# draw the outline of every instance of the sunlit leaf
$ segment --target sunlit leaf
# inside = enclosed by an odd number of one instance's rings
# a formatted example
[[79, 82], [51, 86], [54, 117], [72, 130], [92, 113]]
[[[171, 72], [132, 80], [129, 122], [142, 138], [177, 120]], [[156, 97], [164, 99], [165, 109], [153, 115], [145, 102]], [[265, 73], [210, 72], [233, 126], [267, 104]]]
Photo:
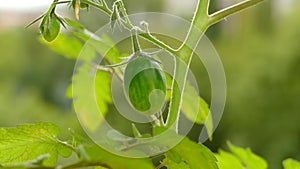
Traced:
[[82, 49], [82, 45], [79, 41], [79, 40], [73, 37], [69, 36], [65, 34], [59, 34], [57, 38], [54, 41], [50, 42], [47, 41], [41, 38], [40, 40], [43, 44], [47, 46], [52, 50], [57, 53], [70, 59], [77, 59]]
[[186, 87], [184, 93], [182, 101], [182, 105], [181, 110], [188, 119], [192, 121], [196, 121], [194, 122], [198, 124], [203, 124], [205, 125], [209, 136], [212, 136], [213, 124], [210, 110], [207, 103], [206, 104], [205, 100], [200, 97], [196, 91], [194, 87], [193, 87], [188, 83], [186, 83]]
[[220, 150], [218, 154], [215, 154], [216, 157], [218, 161], [217, 164], [218, 162], [219, 169], [244, 169], [244, 167], [240, 160], [235, 156], [233, 154], [226, 152], [222, 150]]
[[0, 128], [0, 164], [4, 166], [8, 166], [20, 164], [26, 162], [34, 161], [44, 155], [49, 155], [49, 157], [43, 160], [43, 165], [48, 166], [54, 166], [56, 163], [59, 154], [64, 157], [67, 157], [71, 155], [72, 151], [70, 148], [60, 142], [57, 137], [60, 131], [58, 127], [50, 123], [38, 123], [30, 125], [21, 125], [14, 128]]
[[268, 167], [268, 165], [266, 161], [262, 158], [252, 152], [251, 149], [247, 148], [245, 149], [237, 147], [230, 143], [228, 143], [229, 148], [234, 155], [242, 162], [247, 169], [267, 169]]
[[[177, 161], [179, 164], [183, 162], [188, 165], [190, 169], [218, 169], [217, 162], [217, 161], [213, 153], [207, 148], [201, 144], [198, 144], [186, 138], [185, 137], [182, 141], [168, 152], [167, 151], [167, 156], [173, 161]], [[179, 163], [178, 158], [179, 155], [181, 157], [181, 161]], [[173, 156], [174, 158], [174, 153], [178, 155], [176, 155], [176, 159], [172, 158]], [[171, 156], [170, 154], [171, 151]]]

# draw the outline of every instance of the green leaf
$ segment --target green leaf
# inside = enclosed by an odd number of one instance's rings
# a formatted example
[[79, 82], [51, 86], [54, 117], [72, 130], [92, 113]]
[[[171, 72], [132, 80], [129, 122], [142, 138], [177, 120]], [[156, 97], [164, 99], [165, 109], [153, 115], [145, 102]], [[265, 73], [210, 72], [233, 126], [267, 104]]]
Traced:
[[[188, 165], [190, 169], [218, 169], [217, 162], [216, 164], [217, 161], [213, 153], [207, 148], [201, 144], [198, 144], [192, 141], [185, 137], [182, 141], [168, 152], [167, 151], [167, 156], [173, 161], [178, 161], [178, 156], [181, 156], [181, 161], [179, 164], [183, 162]], [[175, 153], [177, 157], [174, 160], [174, 155]]]
[[40, 28], [41, 33], [44, 39], [49, 42], [53, 41], [58, 35], [60, 31], [60, 23], [55, 14], [56, 13], [50, 13], [49, 15], [45, 15], [45, 16], [42, 21], [39, 28]]
[[184, 92], [181, 110], [186, 116], [189, 120], [194, 121], [198, 124], [204, 124], [206, 127], [208, 134], [210, 137], [212, 136], [213, 124], [210, 110], [208, 104], [203, 99], [199, 97], [197, 91], [188, 83], [186, 83], [185, 91]]
[[244, 169], [244, 167], [240, 160], [237, 157], [230, 153], [228, 153], [224, 151], [220, 150], [218, 154], [215, 154], [216, 157], [218, 162], [217, 161], [219, 168], [220, 169]]
[[104, 165], [108, 166], [112, 169], [132, 169], [136, 168], [145, 169], [154, 169], [154, 167], [150, 158], [128, 158], [119, 156], [106, 151], [95, 145], [93, 146], [86, 146], [85, 149], [86, 153], [90, 158], [88, 162], [87, 163], [93, 162], [96, 163], [100, 163]]
[[50, 123], [38, 123], [30, 125], [21, 125], [14, 128], [0, 128], [0, 164], [4, 166], [10, 166], [20, 164], [26, 162], [34, 161], [39, 158], [43, 155], [49, 155], [49, 158], [43, 160], [43, 165], [48, 166], [54, 166], [56, 163], [59, 154], [64, 157], [68, 157], [72, 154], [72, 150], [56, 138], [60, 131], [58, 127]]
[[292, 159], [286, 159], [288, 160], [284, 160], [283, 163], [284, 169], [300, 169], [300, 162], [297, 161]]
[[247, 169], [267, 169], [268, 167], [268, 165], [266, 161], [252, 152], [251, 149], [247, 148], [245, 149], [237, 147], [230, 143], [228, 143], [229, 148], [232, 152], [242, 163]]
[[76, 38], [69, 36], [65, 34], [59, 34], [57, 38], [53, 41], [51, 42], [49, 42], [41, 38], [39, 39], [41, 43], [45, 45], [55, 52], [66, 57], [66, 58], [73, 59], [77, 59], [82, 49], [82, 44]]
[[85, 27], [81, 24], [80, 23], [70, 19], [66, 18], [64, 18], [64, 19], [68, 25], [72, 27], [78, 31], [79, 30], [84, 31]]
[[16, 165], [2, 167], [1, 165], [0, 168], [2, 169], [21, 169], [36, 168], [45, 168], [45, 166], [43, 166], [44, 161], [48, 158], [50, 157], [48, 156], [50, 155], [46, 154], [44, 155], [43, 155], [39, 157], [38, 158], [28, 162], [20, 163]]

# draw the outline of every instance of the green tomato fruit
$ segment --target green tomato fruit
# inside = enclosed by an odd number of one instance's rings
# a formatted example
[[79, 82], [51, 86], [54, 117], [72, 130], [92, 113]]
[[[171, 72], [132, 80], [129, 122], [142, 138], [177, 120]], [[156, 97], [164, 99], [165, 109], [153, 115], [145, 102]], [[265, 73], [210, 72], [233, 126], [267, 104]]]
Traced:
[[130, 101], [131, 105], [139, 112], [146, 115], [150, 115], [158, 113], [163, 107], [165, 102], [166, 92], [166, 86], [164, 76], [162, 71], [159, 65], [155, 62], [143, 57], [138, 57], [132, 61], [126, 66], [124, 74], [124, 85], [127, 97]]
[[49, 15], [46, 15], [43, 19], [39, 28], [41, 32], [44, 39], [49, 42], [53, 41], [58, 35], [60, 31], [60, 23], [57, 18], [55, 14], [53, 13]]

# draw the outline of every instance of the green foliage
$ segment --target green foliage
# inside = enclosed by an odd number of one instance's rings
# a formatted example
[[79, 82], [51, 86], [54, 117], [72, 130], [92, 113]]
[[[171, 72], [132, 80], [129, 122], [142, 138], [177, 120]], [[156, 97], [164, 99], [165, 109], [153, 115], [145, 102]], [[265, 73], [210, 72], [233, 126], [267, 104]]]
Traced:
[[[238, 169], [246, 169], [244, 168], [251, 169], [267, 169], [268, 165], [266, 161], [262, 158], [255, 154], [248, 148], [244, 149], [233, 145], [234, 144], [228, 143], [229, 148], [231, 152], [226, 152], [222, 150], [219, 150], [219, 152], [215, 154], [215, 158], [216, 157], [218, 162], [217, 162], [219, 169], [233, 169], [231, 168]], [[284, 169], [299, 169], [300, 167], [300, 163], [297, 161], [292, 159], [288, 159], [283, 161], [283, 163]]]
[[0, 164], [3, 166], [11, 166], [19, 164], [26, 162], [35, 162], [36, 164], [37, 159], [41, 159], [42, 164], [46, 166], [54, 166], [56, 163], [59, 154], [60, 156], [67, 157], [71, 155], [72, 150], [62, 142], [57, 139], [57, 135], [59, 134], [60, 130], [57, 126], [49, 123], [38, 123], [31, 125], [22, 125], [15, 128], [0, 128]]
[[288, 159], [283, 162], [284, 169], [300, 169], [300, 162], [297, 161], [292, 159]]
[[218, 154], [215, 154], [216, 157], [218, 161], [218, 165], [220, 169], [233, 169], [231, 168], [238, 169], [244, 169], [244, 166], [243, 165], [237, 157], [236, 159], [236, 156], [230, 153], [226, 152], [222, 150], [220, 150]]
[[241, 169], [245, 168], [250, 169], [267, 169], [268, 167], [268, 165], [266, 161], [252, 152], [249, 148], [245, 149], [238, 147], [237, 147], [230, 143], [228, 143], [229, 148], [232, 153], [227, 153], [221, 150], [216, 156], [218, 160], [218, 164], [220, 169], [228, 169], [230, 168]]
[[206, 103], [204, 99], [199, 96], [194, 87], [193, 87], [188, 83], [187, 82], [183, 96], [183, 100], [181, 108], [182, 111], [186, 116], [189, 120], [194, 121], [198, 124], [204, 124], [206, 127], [208, 134], [212, 137], [213, 124], [210, 110], [207, 103]]

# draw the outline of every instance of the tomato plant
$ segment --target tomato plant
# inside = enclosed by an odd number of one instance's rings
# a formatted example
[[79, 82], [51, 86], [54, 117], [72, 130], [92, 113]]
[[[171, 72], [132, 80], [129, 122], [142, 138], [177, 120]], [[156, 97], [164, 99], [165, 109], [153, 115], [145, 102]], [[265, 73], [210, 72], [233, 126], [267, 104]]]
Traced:
[[[82, 50], [86, 50], [88, 55], [78, 74], [73, 76], [73, 83], [79, 83], [79, 93], [70, 94], [76, 103], [78, 97], [84, 102], [79, 109], [83, 112], [84, 122], [90, 130], [95, 131], [102, 123], [100, 114], [90, 114], [94, 108], [89, 106], [89, 95], [85, 92], [91, 89], [85, 82], [91, 80], [81, 75], [87, 75], [86, 67], [93, 67], [98, 71], [96, 75], [102, 77], [95, 80], [96, 86], [95, 94], [97, 98], [99, 108], [104, 115], [109, 114], [108, 107], [112, 103], [111, 94], [109, 86], [112, 82], [111, 76], [117, 76], [122, 83], [125, 90], [125, 94], [132, 107], [141, 114], [146, 116], [153, 120], [151, 124], [151, 132], [144, 133], [132, 122], [133, 139], [125, 136], [120, 132], [110, 131], [103, 138], [111, 141], [112, 146], [123, 153], [144, 154], [139, 158], [128, 158], [111, 152], [70, 130], [70, 135], [72, 139], [65, 141], [58, 139], [59, 129], [56, 125], [44, 122], [28, 125], [21, 125], [14, 128], [1, 128], [0, 133], [0, 168], [57, 168], [66, 169], [92, 167], [97, 168], [127, 169], [138, 168], [149, 169], [153, 168], [188, 169], [227, 169], [231, 168], [240, 169], [246, 168], [253, 169], [264, 169], [268, 166], [265, 160], [251, 152], [251, 150], [240, 148], [228, 143], [230, 152], [221, 151], [217, 153], [213, 153], [203, 145], [192, 141], [181, 135], [178, 130], [179, 117], [181, 112], [196, 123], [205, 125], [209, 133], [211, 129], [206, 121], [210, 118], [210, 111], [206, 102], [201, 98], [194, 94], [198, 92], [186, 81], [193, 54], [193, 50], [207, 29], [230, 15], [257, 4], [264, 0], [247, 0], [209, 15], [209, 0], [199, 0], [191, 25], [185, 40], [177, 50], [173, 48], [153, 35], [149, 30], [147, 22], [143, 22], [141, 27], [133, 24], [128, 15], [123, 0], [116, 0], [110, 9], [105, 0], [78, 0], [64, 1], [54, 0], [47, 12], [30, 24], [31, 25], [41, 20], [40, 31], [46, 44], [56, 51], [65, 55], [69, 58], [76, 59], [79, 53], [70, 54], [69, 50], [75, 45]], [[109, 45], [110, 41], [102, 37], [98, 37], [76, 21], [61, 17], [56, 12], [56, 5], [67, 4], [74, 10], [76, 19], [78, 20], [80, 11], [90, 7], [96, 8], [109, 16], [111, 28], [115, 29], [116, 25], [129, 31], [131, 35], [132, 49], [131, 54], [124, 59], [114, 45]], [[153, 53], [145, 52], [141, 47], [139, 38], [143, 38], [160, 49], [166, 51], [174, 56], [175, 64], [172, 77], [167, 77], [160, 62]], [[159, 135], [170, 129], [173, 129], [162, 140], [150, 142], [147, 151], [157, 151], [156, 155], [148, 155], [141, 149], [131, 149], [145, 144], [138, 139], [148, 139]], [[78, 156], [77, 161], [72, 164], [57, 165], [57, 160], [59, 155], [65, 158], [69, 158], [73, 152]], [[286, 169], [298, 169], [300, 164], [291, 158], [283, 162]], [[72, 28], [71, 32], [75, 35], [75, 39], [60, 33], [60, 26]], [[97, 52], [105, 56], [103, 60], [104, 65], [91, 63]], [[184, 98], [200, 106], [190, 110]], [[181, 140], [175, 145], [170, 147], [168, 139], [176, 139]], [[162, 113], [162, 108], [167, 105], [167, 110], [164, 117]], [[87, 48], [83, 48], [80, 42], [88, 43]], [[200, 116], [196, 114], [200, 108]], [[158, 156], [159, 162], [154, 161]], [[167, 99], [168, 104], [164, 103]]]

